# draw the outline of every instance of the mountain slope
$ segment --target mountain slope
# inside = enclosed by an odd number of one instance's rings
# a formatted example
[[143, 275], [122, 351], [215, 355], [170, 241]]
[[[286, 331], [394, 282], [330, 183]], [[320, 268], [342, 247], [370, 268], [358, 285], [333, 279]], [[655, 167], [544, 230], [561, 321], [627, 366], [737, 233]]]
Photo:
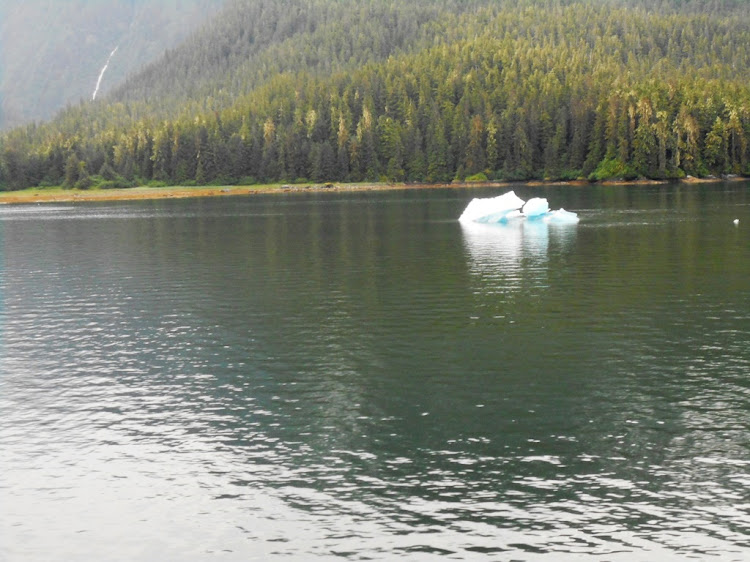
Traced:
[[0, 4], [0, 126], [0, 130], [32, 120], [46, 119], [68, 103], [91, 98], [99, 75], [110, 53], [117, 47], [101, 83], [100, 95], [126, 76], [162, 54], [166, 48], [178, 44], [199, 24], [206, 21], [222, 4], [224, 0], [167, 0], [154, 3], [143, 0], [95, 0], [64, 2], [49, 0], [26, 0], [22, 2]]
[[412, 52], [431, 45], [438, 36], [446, 43], [456, 36], [457, 17], [486, 5], [485, 0], [420, 0], [400, 4], [390, 1], [377, 0], [369, 2], [333, 2], [329, 0], [230, 0], [221, 15], [200, 32], [125, 82], [113, 92], [109, 100], [121, 102], [148, 102], [147, 112], [153, 114], [186, 101], [211, 98], [212, 102], [224, 106], [278, 74], [288, 72], [328, 73], [355, 69], [368, 62], [381, 61], [395, 54]]
[[9, 190], [29, 185], [106, 186], [149, 182], [192, 183], [349, 180], [445, 181], [485, 177], [501, 179], [639, 177], [663, 178], [728, 173], [750, 173], [750, 17], [735, 0], [664, 0], [655, 4], [637, 0], [414, 0], [406, 4], [383, 0], [360, 0], [343, 3], [332, 0], [233, 0], [211, 24], [101, 100], [71, 108], [46, 125], [15, 130], [0, 138], [0, 184]]

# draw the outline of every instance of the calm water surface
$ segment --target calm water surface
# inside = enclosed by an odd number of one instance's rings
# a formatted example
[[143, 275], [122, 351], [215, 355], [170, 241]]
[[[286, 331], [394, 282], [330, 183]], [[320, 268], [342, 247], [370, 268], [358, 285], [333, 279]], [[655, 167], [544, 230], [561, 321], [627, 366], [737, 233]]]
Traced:
[[573, 227], [536, 225], [463, 227], [456, 220], [471, 197], [502, 194], [498, 189], [276, 195], [171, 201], [0, 207], [0, 559], [11, 561], [84, 560], [561, 560], [748, 560], [750, 550], [750, 183], [700, 186], [516, 188], [521, 197], [546, 196], [552, 206], [577, 211], [582, 221]]

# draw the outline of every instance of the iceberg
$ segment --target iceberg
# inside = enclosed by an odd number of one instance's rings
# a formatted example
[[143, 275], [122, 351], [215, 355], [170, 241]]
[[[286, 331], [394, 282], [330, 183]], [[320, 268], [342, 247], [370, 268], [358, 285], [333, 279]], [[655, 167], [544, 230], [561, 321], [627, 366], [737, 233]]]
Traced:
[[522, 210], [522, 214], [528, 218], [539, 218], [550, 212], [547, 199], [543, 198], [532, 198], [523, 205]]
[[476, 198], [471, 201], [459, 218], [459, 222], [466, 223], [470, 222], [485, 223], [492, 223], [501, 222], [508, 219], [510, 214], [514, 214], [526, 203], [512, 191], [511, 191], [497, 197], [491, 198]]
[[525, 218], [529, 220], [535, 220], [540, 219], [551, 224], [574, 224], [580, 221], [576, 213], [562, 209], [551, 211], [547, 199], [543, 198], [533, 198], [525, 201], [517, 196], [512, 190], [502, 195], [492, 198], [474, 198], [466, 207], [458, 221], [464, 224], [471, 223], [491, 224], [496, 223], [504, 223], [512, 219]]
[[562, 208], [558, 210], [552, 211], [545, 216], [544, 220], [551, 224], [574, 224], [579, 222], [579, 218], [576, 213], [568, 211]]

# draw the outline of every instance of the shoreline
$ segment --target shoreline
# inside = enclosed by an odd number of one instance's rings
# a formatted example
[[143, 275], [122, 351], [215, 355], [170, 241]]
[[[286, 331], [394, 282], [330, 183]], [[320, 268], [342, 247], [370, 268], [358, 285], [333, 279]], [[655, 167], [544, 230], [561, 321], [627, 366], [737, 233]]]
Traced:
[[744, 177], [714, 178], [689, 178], [677, 180], [636, 180], [632, 181], [616, 180], [591, 183], [585, 180], [563, 181], [489, 182], [456, 182], [435, 184], [413, 183], [357, 183], [294, 185], [278, 184], [247, 186], [210, 186], [188, 187], [181, 186], [161, 187], [140, 187], [97, 190], [84, 190], [53, 188], [34, 188], [25, 190], [0, 192], [0, 205], [71, 202], [117, 201], [153, 200], [172, 198], [186, 198], [291, 193], [313, 193], [428, 189], [441, 189], [452, 188], [467, 189], [493, 187], [509, 187], [521, 185], [533, 187], [550, 186], [574, 186], [601, 185], [610, 186], [665, 185], [673, 183], [692, 184], [720, 183], [730, 181], [749, 181]]

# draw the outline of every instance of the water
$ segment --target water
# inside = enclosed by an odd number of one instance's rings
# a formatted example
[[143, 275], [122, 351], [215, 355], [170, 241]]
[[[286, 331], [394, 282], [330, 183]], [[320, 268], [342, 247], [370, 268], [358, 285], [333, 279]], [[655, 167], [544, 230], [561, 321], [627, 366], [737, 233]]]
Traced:
[[750, 555], [750, 183], [700, 186], [516, 188], [521, 197], [541, 196], [580, 215], [578, 226], [462, 227], [456, 220], [471, 197], [497, 195], [503, 190], [441, 190], [339, 194], [300, 194], [105, 204], [0, 207], [2, 250], [0, 294], [0, 560], [466, 560], [744, 560]]

